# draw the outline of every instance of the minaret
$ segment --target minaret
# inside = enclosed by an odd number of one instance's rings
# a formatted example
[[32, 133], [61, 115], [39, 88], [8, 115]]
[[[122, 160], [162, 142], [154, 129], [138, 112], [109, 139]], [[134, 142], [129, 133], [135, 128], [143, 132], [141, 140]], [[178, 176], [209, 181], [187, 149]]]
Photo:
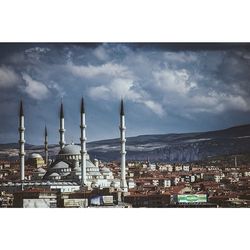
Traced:
[[235, 159], [235, 167], [236, 169], [238, 165], [237, 162], [237, 157], [236, 155], [234, 161]]
[[19, 149], [20, 167], [20, 177], [21, 181], [24, 181], [25, 179], [25, 151], [24, 147], [25, 143], [24, 134], [25, 129], [24, 124], [24, 118], [23, 105], [21, 100], [20, 104], [19, 121]]
[[47, 128], [45, 125], [45, 135], [44, 133], [45, 138], [44, 143], [45, 157], [45, 164], [48, 165], [48, 139]]
[[120, 186], [123, 192], [127, 192], [128, 190], [126, 179], [126, 158], [125, 141], [126, 143], [125, 134], [125, 129], [126, 131], [125, 122], [124, 107], [123, 100], [121, 100], [120, 113], [120, 133], [121, 151], [121, 184]]
[[81, 149], [81, 182], [82, 186], [86, 185], [86, 158], [87, 154], [86, 147], [86, 140], [87, 140], [86, 136], [86, 132], [85, 130], [87, 126], [86, 127], [85, 120], [85, 113], [84, 100], [82, 97], [81, 103], [80, 120], [81, 138], [80, 137]]
[[64, 115], [63, 104], [61, 101], [60, 116], [60, 127], [59, 131], [60, 135], [60, 142], [59, 140], [60, 149], [61, 149], [65, 146], [65, 142], [64, 131], [65, 133], [64, 124]]

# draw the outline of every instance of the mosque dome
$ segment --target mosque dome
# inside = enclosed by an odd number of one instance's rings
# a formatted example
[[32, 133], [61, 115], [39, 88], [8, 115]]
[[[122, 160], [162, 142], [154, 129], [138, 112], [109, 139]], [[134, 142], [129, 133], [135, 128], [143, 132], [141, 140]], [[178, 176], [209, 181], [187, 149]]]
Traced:
[[64, 147], [60, 150], [59, 155], [79, 155], [77, 154], [81, 155], [80, 154], [81, 147], [79, 145], [71, 144], [69, 145], [68, 145]]
[[69, 164], [67, 164], [67, 163], [63, 161], [61, 161], [57, 162], [54, 166], [53, 164], [53, 169], [62, 169], [69, 168]]
[[39, 154], [37, 153], [33, 153], [31, 154], [30, 154], [26, 162], [29, 165], [33, 167], [38, 168], [44, 165], [45, 165], [43, 157]]
[[[72, 143], [72, 144], [66, 146], [62, 148], [57, 156], [57, 159], [61, 159], [69, 161], [76, 160], [80, 160], [81, 158], [81, 147]], [[86, 157], [87, 161], [89, 159], [89, 155], [87, 153]]]
[[46, 170], [42, 168], [38, 168], [37, 171], [39, 173], [44, 173], [45, 175], [46, 171]]
[[29, 155], [29, 159], [32, 159], [41, 158], [43, 157], [39, 154], [37, 153], [33, 153]]

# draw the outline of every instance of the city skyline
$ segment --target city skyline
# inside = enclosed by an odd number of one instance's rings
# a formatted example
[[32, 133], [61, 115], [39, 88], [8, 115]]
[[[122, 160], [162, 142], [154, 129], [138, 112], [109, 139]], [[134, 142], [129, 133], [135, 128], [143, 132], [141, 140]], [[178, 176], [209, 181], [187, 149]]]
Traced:
[[154, 134], [195, 132], [221, 129], [242, 124], [250, 123], [250, 102], [249, 98], [250, 90], [249, 85], [250, 46], [246, 44], [154, 44], [147, 43], [133, 44], [109, 43], [105, 44], [33, 44], [0, 44], [0, 101], [1, 105], [0, 114], [1, 119], [0, 138], [2, 143], [16, 142], [18, 137], [17, 125], [18, 121], [18, 107], [20, 99], [23, 99], [26, 122], [26, 134], [27, 142], [33, 144], [43, 144], [43, 138], [44, 124], [48, 125], [49, 143], [58, 143], [59, 111], [61, 99], [63, 99], [65, 114], [66, 143], [79, 142], [79, 129], [80, 119], [79, 114], [81, 97], [84, 96], [86, 105], [86, 117], [88, 125], [87, 131], [88, 141], [115, 138], [119, 137], [119, 100], [124, 97], [127, 119], [128, 137], [143, 134]]

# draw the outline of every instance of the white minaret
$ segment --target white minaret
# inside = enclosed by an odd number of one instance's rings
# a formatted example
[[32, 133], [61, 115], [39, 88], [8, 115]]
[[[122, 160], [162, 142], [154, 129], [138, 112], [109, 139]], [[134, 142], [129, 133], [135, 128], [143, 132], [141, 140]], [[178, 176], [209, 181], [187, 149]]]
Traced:
[[64, 131], [65, 133], [64, 124], [64, 116], [63, 103], [61, 103], [60, 116], [60, 127], [59, 131], [60, 135], [60, 142], [59, 140], [60, 149], [61, 149], [65, 146], [65, 142]]
[[126, 128], [125, 126], [125, 122], [124, 107], [123, 100], [121, 100], [120, 113], [120, 133], [121, 151], [121, 184], [120, 186], [123, 192], [127, 192], [128, 190], [126, 179], [126, 157], [125, 142], [126, 144], [125, 133]]
[[45, 157], [45, 164], [48, 165], [48, 139], [47, 128], [45, 125], [45, 134], [44, 135], [45, 137], [44, 140], [45, 138], [44, 143]]
[[237, 157], [236, 155], [234, 161], [235, 159], [235, 167], [236, 169], [238, 165], [237, 162]]
[[21, 100], [20, 105], [19, 122], [19, 149], [20, 167], [20, 178], [22, 182], [25, 180], [25, 151], [24, 147], [25, 143], [24, 134], [25, 129], [24, 124], [24, 118], [23, 105]]
[[87, 141], [86, 134], [86, 130], [85, 130], [87, 126], [86, 127], [85, 120], [85, 114], [84, 99], [82, 98], [81, 104], [80, 121], [81, 136], [80, 140], [81, 146], [81, 182], [82, 186], [86, 185], [86, 158], [87, 154], [86, 147], [86, 139]]

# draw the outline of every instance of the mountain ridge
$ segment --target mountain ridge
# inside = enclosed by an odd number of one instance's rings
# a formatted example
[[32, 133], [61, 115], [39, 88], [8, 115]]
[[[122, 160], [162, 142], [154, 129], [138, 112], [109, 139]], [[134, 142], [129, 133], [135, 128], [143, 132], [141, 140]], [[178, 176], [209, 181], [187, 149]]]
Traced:
[[[141, 135], [131, 137], [127, 137], [126, 149], [128, 160], [144, 160], [149, 159], [153, 161], [176, 162], [187, 162], [201, 160], [214, 156], [235, 154], [246, 153], [250, 153], [250, 124], [244, 124], [224, 129], [204, 132], [178, 133]], [[92, 158], [94, 157], [105, 161], [118, 160], [120, 159], [120, 142], [118, 138], [89, 142], [87, 145], [88, 152]], [[26, 149], [29, 153], [35, 150], [43, 154], [43, 145], [37, 145], [25, 144]], [[18, 143], [11, 143], [9, 144], [0, 144], [0, 150], [4, 151], [10, 149], [18, 149]], [[59, 151], [59, 146], [55, 144], [49, 146], [50, 148], [50, 154], [53, 158]]]

